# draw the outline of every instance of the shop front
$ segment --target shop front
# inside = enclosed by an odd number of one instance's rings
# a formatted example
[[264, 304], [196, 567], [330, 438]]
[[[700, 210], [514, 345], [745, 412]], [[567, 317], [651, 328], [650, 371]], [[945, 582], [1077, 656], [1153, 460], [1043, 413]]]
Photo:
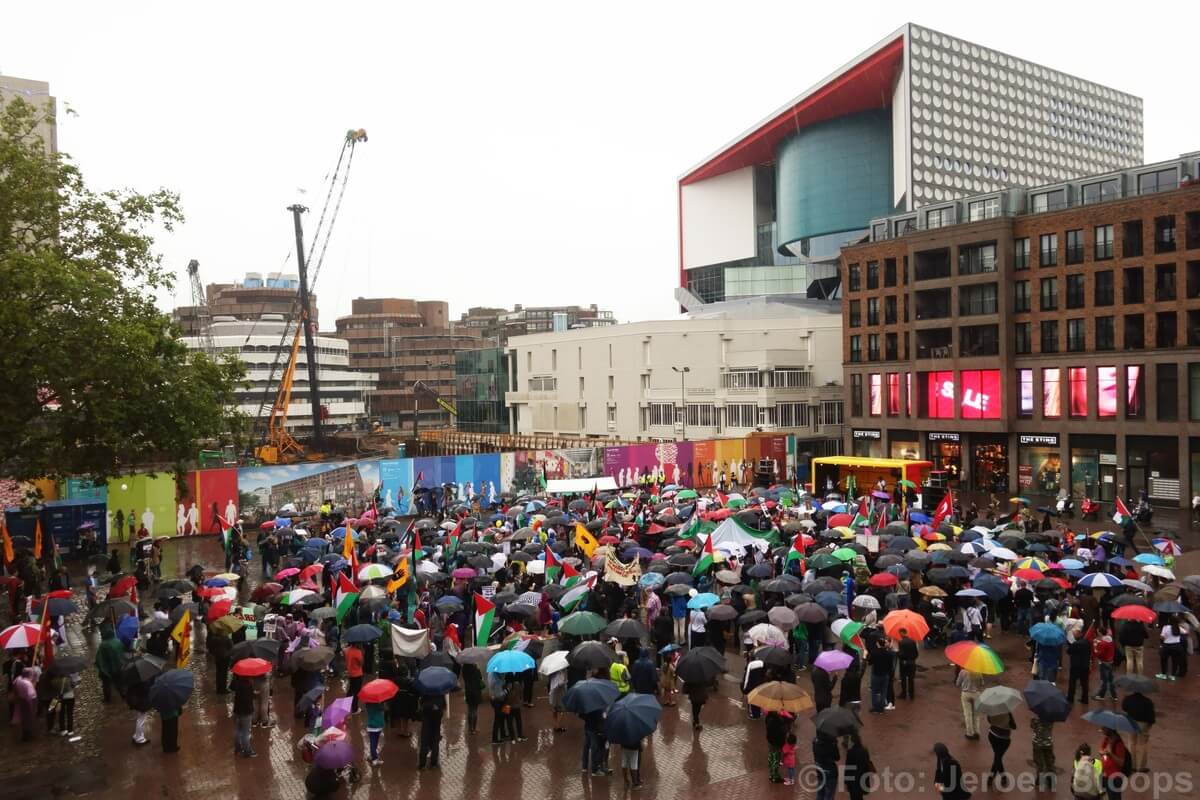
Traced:
[[1017, 486], [1018, 492], [1026, 492], [1050, 495], [1057, 495], [1062, 484], [1062, 463], [1059, 437], [1055, 434], [1018, 434], [1017, 464], [1018, 480]]
[[1008, 491], [1008, 474], [1009, 470], [1007, 437], [1003, 435], [983, 434], [971, 434], [971, 451], [972, 455], [971, 484], [975, 491], [1003, 494]]
[[915, 431], [907, 430], [890, 430], [888, 434], [889, 456], [896, 459], [916, 460], [920, 458], [920, 449], [919, 436]]
[[962, 450], [961, 435], [957, 433], [939, 432], [928, 432], [926, 436], [928, 460], [932, 462], [934, 471], [944, 472], [950, 488], [958, 488], [958, 483], [962, 468]]
[[1117, 461], [1115, 436], [1102, 435], [1072, 434], [1070, 438], [1070, 456], [1071, 494], [1077, 498], [1088, 498], [1112, 503], [1119, 488], [1117, 484]]
[[852, 455], [869, 458], [880, 458], [884, 457], [882, 434], [881, 429], [852, 429]]
[[1190, 484], [1190, 493], [1189, 498], [1194, 498], [1200, 495], [1200, 437], [1190, 437], [1189, 442]]
[[1136, 500], [1145, 492], [1150, 500], [1177, 505], [1183, 496], [1183, 489], [1179, 472], [1179, 450], [1177, 437], [1127, 436], [1126, 441], [1128, 496]]

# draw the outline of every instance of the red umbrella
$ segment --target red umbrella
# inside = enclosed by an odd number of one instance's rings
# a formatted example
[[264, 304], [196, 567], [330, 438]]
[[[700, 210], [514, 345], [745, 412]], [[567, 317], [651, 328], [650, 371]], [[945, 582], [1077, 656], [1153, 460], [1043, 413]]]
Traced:
[[299, 572], [301, 581], [310, 579], [314, 579], [322, 573], [324, 569], [324, 565], [319, 563], [307, 566]]
[[109, 597], [122, 597], [128, 595], [132, 590], [136, 588], [137, 580], [136, 576], [124, 576], [115, 582], [109, 592]]
[[365, 703], [378, 703], [387, 701], [396, 695], [399, 687], [392, 681], [385, 679], [374, 679], [365, 684], [358, 694], [359, 700]]
[[853, 521], [853, 516], [846, 513], [840, 513], [830, 516], [827, 523], [830, 528], [834, 527], [849, 526]]
[[1155, 622], [1157, 618], [1157, 614], [1151, 609], [1144, 606], [1134, 604], [1130, 604], [1120, 607], [1112, 612], [1112, 619], [1129, 620], [1135, 620], [1147, 624], [1151, 624]]
[[800, 543], [802, 547], [806, 548], [814, 544], [815, 544], [815, 538], [807, 534], [800, 534]]
[[1042, 579], [1043, 575], [1040, 571], [1030, 568], [1023, 568], [1015, 571], [1014, 576], [1029, 581], [1035, 582]]
[[894, 574], [885, 572], [871, 575], [869, 582], [870, 586], [881, 587], [889, 587], [897, 585], [898, 577]]
[[289, 567], [282, 569], [275, 573], [274, 578], [277, 581], [281, 581], [292, 576], [300, 574], [300, 569], [295, 567]]
[[261, 658], [246, 658], [238, 661], [234, 664], [231, 670], [233, 674], [246, 677], [257, 677], [265, 675], [271, 672], [273, 667], [271, 663]]
[[611, 535], [605, 535], [598, 540], [600, 544], [606, 544], [610, 545], [619, 543], [620, 540], [616, 537]]
[[1067, 579], [1059, 577], [1051, 577], [1050, 579], [1060, 586], [1062, 589], [1067, 590], [1071, 588], [1071, 584]]
[[721, 521], [732, 515], [733, 511], [727, 508], [723, 508], [710, 512], [706, 512], [707, 519], [711, 521]]
[[223, 587], [200, 587], [194, 591], [200, 598], [207, 598], [221, 596], [224, 594]]
[[260, 527], [263, 530], [272, 530], [275, 528], [276, 524], [274, 520], [269, 520], [262, 523]]
[[230, 613], [233, 604], [232, 600], [226, 599], [215, 601], [209, 608], [205, 617], [205, 622], [212, 622]]
[[279, 583], [269, 582], [260, 585], [253, 590], [251, 594], [251, 599], [257, 602], [265, 600], [282, 592], [283, 588]]
[[375, 527], [375, 521], [373, 518], [365, 516], [357, 520], [354, 524], [356, 527], [368, 529]]
[[67, 588], [63, 590], [57, 590], [48, 592], [45, 596], [49, 599], [53, 598], [66, 599], [73, 599], [73, 592]]

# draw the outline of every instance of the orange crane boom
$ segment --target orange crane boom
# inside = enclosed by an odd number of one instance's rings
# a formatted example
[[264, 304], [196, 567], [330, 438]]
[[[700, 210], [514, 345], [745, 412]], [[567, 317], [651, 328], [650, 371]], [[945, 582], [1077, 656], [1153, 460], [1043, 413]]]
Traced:
[[289, 463], [304, 456], [304, 448], [286, 429], [287, 417], [300, 346], [301, 333], [307, 324], [307, 315], [302, 313], [298, 321], [287, 365], [281, 379], [279, 391], [272, 407], [268, 421], [266, 443], [257, 448], [255, 454], [260, 463], [269, 464]]

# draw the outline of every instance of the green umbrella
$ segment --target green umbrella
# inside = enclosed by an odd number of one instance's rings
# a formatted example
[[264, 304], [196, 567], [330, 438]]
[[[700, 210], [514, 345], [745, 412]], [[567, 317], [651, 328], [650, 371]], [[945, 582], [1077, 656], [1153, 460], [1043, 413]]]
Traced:
[[696, 499], [698, 495], [696, 491], [691, 489], [685, 489], [678, 492], [675, 499], [682, 500], [687, 500]]
[[728, 500], [727, 507], [731, 509], [739, 509], [745, 507], [746, 503], [746, 500], [741, 498], [734, 498], [736, 499]]
[[902, 479], [896, 482], [898, 485], [903, 487], [915, 489], [917, 484], [909, 480], [905, 479]]
[[857, 555], [856, 551], [850, 548], [843, 547], [836, 550], [831, 553], [832, 557], [842, 562], [849, 562], [854, 560]]
[[815, 556], [810, 560], [809, 564], [811, 568], [818, 570], [824, 569], [835, 566], [840, 566], [843, 562], [832, 554], [826, 553], [822, 553]]
[[607, 620], [602, 616], [593, 612], [585, 611], [579, 611], [563, 617], [558, 624], [559, 632], [579, 636], [587, 636], [597, 634], [607, 626]]

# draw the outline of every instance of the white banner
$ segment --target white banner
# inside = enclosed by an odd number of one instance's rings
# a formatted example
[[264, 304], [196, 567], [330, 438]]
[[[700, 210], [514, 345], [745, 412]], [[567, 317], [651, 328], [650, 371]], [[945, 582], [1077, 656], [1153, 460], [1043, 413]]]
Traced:
[[431, 652], [431, 647], [428, 630], [403, 628], [395, 624], [391, 624], [392, 651], [395, 656], [412, 657], [423, 657]]

